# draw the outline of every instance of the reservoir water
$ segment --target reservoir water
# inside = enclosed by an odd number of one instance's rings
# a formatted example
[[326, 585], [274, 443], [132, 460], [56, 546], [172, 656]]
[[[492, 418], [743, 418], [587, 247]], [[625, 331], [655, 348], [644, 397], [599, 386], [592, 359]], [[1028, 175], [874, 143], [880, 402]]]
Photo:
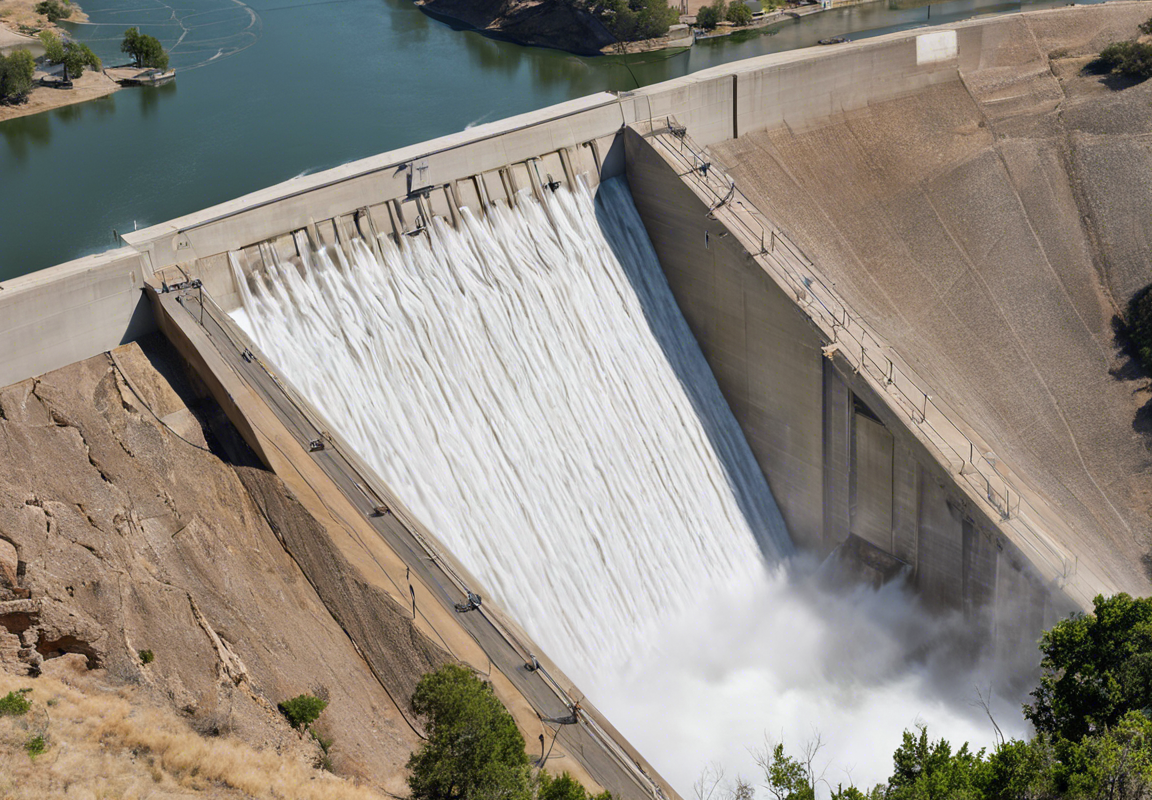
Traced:
[[[76, 38], [89, 44], [108, 64], [123, 63], [118, 48], [124, 29], [135, 25], [165, 42], [179, 75], [174, 84], [156, 89], [126, 89], [103, 99], [0, 123], [0, 281], [114, 245], [113, 230], [122, 232], [160, 222], [292, 177], [598, 91], [628, 89], [753, 55], [813, 45], [819, 38], [847, 34], [857, 37], [1021, 8], [1021, 3], [996, 0], [952, 0], [935, 4], [886, 0], [781, 23], [767, 33], [706, 41], [687, 51], [620, 57], [581, 58], [548, 49], [526, 48], [455, 30], [426, 16], [409, 0], [189, 0], [171, 6], [159, 0], [86, 0], [90, 24], [70, 26]], [[1046, 0], [1026, 7], [1062, 4]]]

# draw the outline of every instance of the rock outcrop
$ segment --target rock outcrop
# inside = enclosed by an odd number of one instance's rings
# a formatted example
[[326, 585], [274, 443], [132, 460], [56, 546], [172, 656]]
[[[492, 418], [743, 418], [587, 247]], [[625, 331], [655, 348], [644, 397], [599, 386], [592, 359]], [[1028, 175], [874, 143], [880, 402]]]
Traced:
[[602, 48], [613, 43], [615, 39], [599, 19], [573, 2], [566, 0], [417, 0], [419, 6], [430, 15], [454, 25], [472, 29], [487, 35], [524, 45], [554, 48], [582, 55], [598, 55]]
[[[289, 754], [309, 763], [317, 758], [317, 746], [286, 726], [275, 705], [305, 691], [330, 701], [321, 723], [323, 733], [336, 741], [331, 758], [337, 773], [357, 775], [390, 792], [404, 791], [403, 764], [420, 737], [400, 710], [421, 674], [445, 660], [446, 655], [417, 631], [396, 603], [353, 584], [342, 586], [342, 561], [325, 547], [323, 533], [276, 476], [222, 454], [230, 430], [214, 404], [198, 398], [165, 341], [156, 337], [0, 390], [0, 668], [19, 675], [34, 677], [59, 657], [82, 658], [89, 669], [103, 669], [109, 681], [131, 685], [183, 715], [197, 732], [228, 733], [250, 745]], [[317, 591], [354, 596], [349, 601], [376, 626], [371, 652], [361, 651]], [[310, 581], [285, 545], [308, 545], [303, 558], [326, 561], [326, 574], [339, 588]], [[146, 665], [139, 653], [148, 649], [155, 659]]]

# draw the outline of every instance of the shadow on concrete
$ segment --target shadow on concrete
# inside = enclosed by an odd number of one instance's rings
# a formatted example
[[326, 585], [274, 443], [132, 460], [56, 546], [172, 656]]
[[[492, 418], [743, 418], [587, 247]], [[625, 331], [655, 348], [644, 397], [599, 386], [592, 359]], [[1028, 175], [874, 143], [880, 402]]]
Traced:
[[200, 424], [210, 452], [222, 461], [236, 467], [250, 467], [264, 470], [264, 465], [243, 439], [191, 367], [162, 333], [154, 332], [137, 340], [138, 345], [150, 364], [164, 379]]
[[[642, 237], [646, 248], [651, 248], [643, 222], [631, 201], [631, 192], [625, 177], [616, 178], [628, 196], [627, 218], [621, 224], [610, 221], [601, 193], [597, 192], [595, 206], [598, 222], [639, 301], [651, 330], [690, 401], [715, 453], [723, 466], [728, 482], [765, 558], [771, 563], [786, 554], [780, 551], [782, 542], [792, 541], [766, 480], [756, 486], [750, 486], [740, 478], [746, 472], [738, 461], [739, 455], [732, 447], [748, 449], [747, 457], [758, 475], [762, 474], [699, 346], [671, 293], [661, 269], [657, 277], [670, 300], [671, 308], [661, 307], [651, 295], [651, 278], [646, 279], [636, 258], [630, 255], [630, 243], [622, 239], [628, 236]], [[759, 489], [767, 492], [774, 518], [764, 519], [765, 498], [759, 494]], [[724, 430], [739, 430], [739, 441], [734, 443]]]
[[1112, 64], [1098, 58], [1083, 67], [1082, 74], [1086, 76], [1101, 76], [1100, 83], [1113, 91], [1120, 91], [1143, 83], [1149, 78], [1141, 76], [1136, 76], [1116, 73], [1112, 71]]

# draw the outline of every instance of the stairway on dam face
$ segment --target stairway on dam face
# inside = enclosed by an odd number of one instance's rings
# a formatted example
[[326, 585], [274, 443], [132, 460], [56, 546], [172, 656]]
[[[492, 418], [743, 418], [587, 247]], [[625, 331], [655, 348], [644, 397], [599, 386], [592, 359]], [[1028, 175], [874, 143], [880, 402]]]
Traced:
[[1147, 379], [1134, 370], [1115, 339], [1114, 321], [1134, 291], [1152, 280], [1152, 218], [1145, 211], [1152, 200], [1146, 180], [1152, 157], [1145, 138], [1152, 124], [1146, 112], [1152, 88], [1146, 83], [1116, 91], [1079, 70], [1107, 40], [1132, 36], [1148, 10], [1136, 7], [1109, 29], [1075, 24], [1077, 17], [1033, 14], [1001, 24], [996, 45], [986, 46], [979, 63], [961, 69], [958, 80], [796, 129], [780, 128], [751, 133], [711, 148], [759, 209], [789, 232], [841, 294], [933, 387], [1069, 524], [1073, 539], [1062, 543], [1093, 558], [1117, 587], [1141, 595], [1152, 589], [1146, 569], [1152, 502], [1148, 471]]

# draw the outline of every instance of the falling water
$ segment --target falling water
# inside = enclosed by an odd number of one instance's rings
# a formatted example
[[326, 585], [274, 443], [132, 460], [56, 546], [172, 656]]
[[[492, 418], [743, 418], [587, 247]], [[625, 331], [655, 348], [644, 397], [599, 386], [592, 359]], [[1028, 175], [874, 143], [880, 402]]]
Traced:
[[940, 699], [941, 683], [923, 659], [955, 630], [920, 614], [897, 586], [836, 597], [813, 589], [799, 563], [785, 570], [792, 548], [772, 495], [671, 294], [623, 180], [602, 183], [595, 201], [584, 187], [547, 196], [544, 205], [522, 194], [515, 209], [493, 207], [480, 219], [465, 211], [459, 229], [435, 219], [429, 234], [405, 239], [402, 247], [381, 236], [379, 259], [362, 240], [312, 253], [301, 235], [302, 264], [272, 263], [248, 282], [233, 259], [244, 303], [237, 317], [288, 378], [315, 404], [414, 512], [686, 795], [696, 771], [711, 758], [729, 758], [757, 742], [766, 729], [796, 737], [822, 726], [834, 757], [853, 759], [856, 779], [882, 779], [901, 730], [921, 719], [962, 740], [976, 734], [972, 718]]
[[[610, 662], [635, 655], [660, 618], [681, 610], [691, 597], [716, 585], [749, 580], [792, 548], [768, 487], [675, 303], [624, 184], [614, 180], [601, 187], [599, 207], [620, 253], [607, 242], [588, 190], [560, 191], [541, 204], [522, 195], [516, 210], [496, 206], [481, 220], [465, 210], [459, 230], [437, 219], [429, 235], [406, 239], [402, 248], [383, 236], [379, 261], [363, 241], [309, 255], [302, 271], [290, 264], [273, 265], [242, 299], [256, 342], [380, 474], [419, 519], [426, 523], [562, 666]], [[669, 327], [658, 339], [652, 324]]]

